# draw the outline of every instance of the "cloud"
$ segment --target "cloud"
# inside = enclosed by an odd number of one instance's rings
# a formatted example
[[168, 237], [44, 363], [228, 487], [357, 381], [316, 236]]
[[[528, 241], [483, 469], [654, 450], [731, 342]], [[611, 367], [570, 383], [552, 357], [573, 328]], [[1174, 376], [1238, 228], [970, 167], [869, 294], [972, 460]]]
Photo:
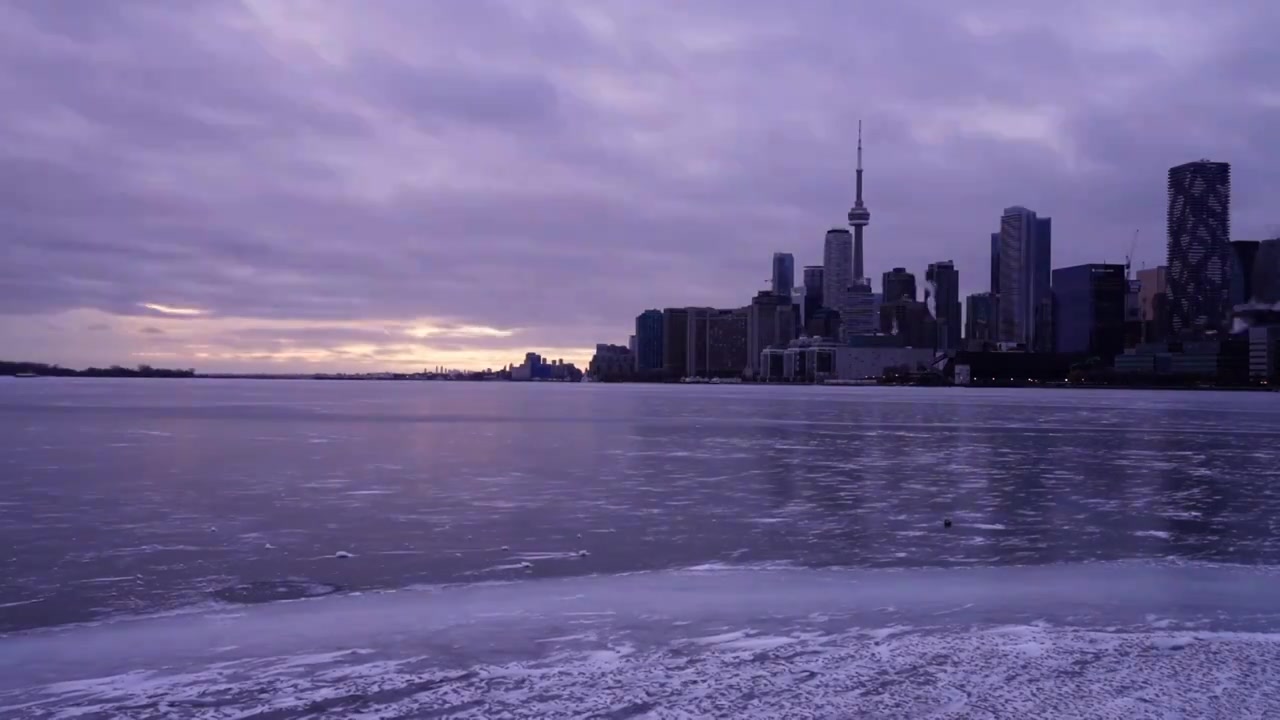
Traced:
[[[1164, 174], [1168, 166], [1206, 155], [1234, 162], [1233, 234], [1258, 237], [1277, 222], [1271, 201], [1280, 189], [1273, 122], [1280, 103], [1280, 50], [1272, 37], [1280, 9], [1264, 2], [998, 2], [946, 7], [919, 0], [851, 7], [833, 0], [804, 0], [783, 5], [713, 1], [701, 3], [334, 2], [3, 4], [0, 14], [0, 212], [2, 341], [66, 365], [126, 361], [103, 353], [172, 352], [175, 363], [252, 369], [257, 363], [364, 367], [436, 356], [485, 364], [540, 348], [570, 349], [581, 363], [595, 342], [624, 342], [636, 314], [647, 307], [744, 304], [763, 284], [773, 250], [794, 251], [800, 265], [820, 262], [822, 234], [844, 216], [852, 195], [852, 128], [863, 118], [867, 137], [868, 267], [875, 273], [899, 265], [921, 274], [929, 261], [955, 259], [966, 294], [987, 287], [987, 238], [1003, 207], [1021, 203], [1055, 219], [1055, 265], [1122, 259], [1134, 229], [1142, 228], [1137, 262], [1153, 265], [1163, 257]], [[70, 319], [91, 315], [109, 327], [87, 344]], [[143, 320], [166, 332], [163, 338], [136, 331]]]
[[183, 316], [185, 317], [202, 315], [206, 313], [199, 309], [163, 305], [156, 303], [138, 303], [141, 307], [159, 314], [169, 316]]

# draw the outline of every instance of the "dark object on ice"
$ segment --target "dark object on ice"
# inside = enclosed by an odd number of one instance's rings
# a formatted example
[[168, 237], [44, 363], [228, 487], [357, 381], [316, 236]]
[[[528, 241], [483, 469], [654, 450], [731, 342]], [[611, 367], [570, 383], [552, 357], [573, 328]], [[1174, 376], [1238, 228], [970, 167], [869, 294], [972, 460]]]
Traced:
[[952, 527], [952, 520], [949, 518], [944, 518], [943, 524], [945, 528], [948, 528]]
[[212, 594], [215, 598], [228, 602], [244, 604], [254, 604], [323, 596], [338, 592], [342, 589], [337, 585], [306, 580], [280, 580], [276, 581], [258, 581], [239, 584], [215, 590]]

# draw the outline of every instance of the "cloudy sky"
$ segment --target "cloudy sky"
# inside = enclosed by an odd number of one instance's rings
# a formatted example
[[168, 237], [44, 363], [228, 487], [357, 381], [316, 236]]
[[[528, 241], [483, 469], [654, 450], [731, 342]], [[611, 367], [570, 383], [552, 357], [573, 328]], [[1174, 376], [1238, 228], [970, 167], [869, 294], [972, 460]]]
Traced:
[[648, 307], [745, 304], [765, 283], [773, 250], [792, 251], [799, 265], [820, 263], [824, 230], [841, 221], [852, 199], [855, 127], [865, 126], [869, 273], [954, 258], [966, 294], [988, 286], [988, 238], [1004, 206], [1022, 204], [1054, 218], [1054, 266], [1122, 259], [1138, 228], [1138, 266], [1163, 260], [1165, 172], [1170, 165], [1203, 157], [1233, 162], [1233, 237], [1254, 239], [1280, 230], [1280, 4], [1272, 0], [1072, 2], [906, 0], [676, 1], [298, 0], [0, 0], [0, 357], [73, 365], [146, 363], [209, 370], [352, 370], [503, 366], [531, 349], [584, 363], [596, 342], [625, 342], [636, 313]]

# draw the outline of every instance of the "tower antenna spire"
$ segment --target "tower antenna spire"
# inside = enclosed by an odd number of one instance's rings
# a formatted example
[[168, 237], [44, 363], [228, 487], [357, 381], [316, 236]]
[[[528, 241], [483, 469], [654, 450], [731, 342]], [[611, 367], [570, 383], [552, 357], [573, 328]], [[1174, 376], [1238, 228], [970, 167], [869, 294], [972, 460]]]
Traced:
[[857, 169], [860, 173], [862, 169], [862, 122], [860, 118], [858, 124], [857, 147]]

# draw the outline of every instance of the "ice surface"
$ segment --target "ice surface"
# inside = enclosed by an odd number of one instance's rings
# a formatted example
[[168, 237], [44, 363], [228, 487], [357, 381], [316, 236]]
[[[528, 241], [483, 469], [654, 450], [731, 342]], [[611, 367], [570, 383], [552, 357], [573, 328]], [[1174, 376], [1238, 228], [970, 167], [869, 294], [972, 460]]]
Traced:
[[1279, 571], [1264, 568], [1123, 563], [1117, 564], [922, 570], [781, 570], [643, 573], [464, 586], [242, 606], [238, 612], [142, 618], [0, 636], [0, 718], [67, 718], [81, 716], [196, 719], [340, 717], [400, 718], [717, 717], [775, 718], [838, 717], [919, 718], [1051, 717], [1056, 718], [1274, 717], [1280, 709], [1280, 680], [1270, 671], [1280, 659]]

